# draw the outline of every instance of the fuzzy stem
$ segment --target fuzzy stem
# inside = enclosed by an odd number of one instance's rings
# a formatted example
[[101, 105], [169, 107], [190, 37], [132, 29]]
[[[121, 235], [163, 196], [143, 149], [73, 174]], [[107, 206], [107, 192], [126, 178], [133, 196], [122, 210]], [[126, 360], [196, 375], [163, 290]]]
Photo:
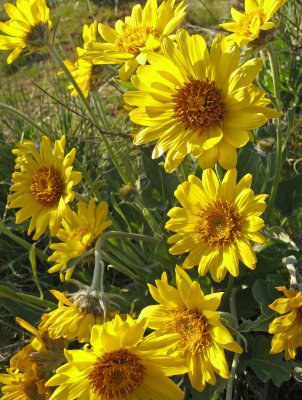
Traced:
[[[229, 381], [227, 388], [226, 395], [226, 400], [232, 400], [233, 398], [233, 393], [234, 381], [238, 364], [240, 354], [236, 353], [234, 356], [231, 369]], [[236, 321], [236, 325], [238, 325], [238, 321], [236, 307], [236, 294], [238, 290], [238, 287], [233, 288], [233, 289], [231, 293], [230, 300], [230, 310]], [[236, 341], [239, 345], [240, 343], [240, 337], [238, 334]]]
[[229, 299], [234, 285], [235, 279], [235, 277], [231, 275], [229, 275], [229, 277], [227, 287], [222, 298], [221, 307], [221, 309], [223, 309]]
[[104, 235], [101, 235], [98, 239], [96, 243], [95, 250], [95, 264], [92, 283], [89, 290], [92, 291], [104, 292], [104, 286], [103, 282], [104, 276], [104, 264], [101, 260], [101, 249], [104, 242]]
[[[267, 209], [267, 219], [269, 220], [271, 216], [272, 211], [275, 201], [280, 180], [281, 175], [282, 163], [282, 146], [283, 148], [282, 139], [282, 134], [280, 116], [276, 122], [277, 126], [276, 137], [276, 161], [275, 174], [272, 187]], [[280, 111], [281, 107], [280, 84], [279, 79], [278, 66], [277, 59], [275, 54], [275, 50], [272, 43], [266, 48], [268, 55], [271, 69], [273, 81], [273, 85], [275, 100], [275, 105], [277, 110]]]

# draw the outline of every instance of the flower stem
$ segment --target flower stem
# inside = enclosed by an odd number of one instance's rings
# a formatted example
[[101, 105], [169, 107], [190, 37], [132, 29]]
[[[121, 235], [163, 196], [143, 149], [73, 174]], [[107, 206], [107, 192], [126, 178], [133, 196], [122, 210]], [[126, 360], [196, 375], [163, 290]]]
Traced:
[[89, 292], [97, 294], [99, 297], [101, 305], [103, 311], [103, 315], [104, 321], [106, 321], [107, 307], [107, 302], [106, 295], [104, 289], [104, 275], [105, 265], [101, 258], [101, 249], [104, 242], [104, 238], [102, 234], [98, 239], [96, 243], [95, 250], [95, 263], [92, 283], [89, 288]]
[[[276, 121], [277, 130], [276, 131], [276, 160], [275, 175], [274, 177], [266, 214], [268, 220], [270, 219], [277, 193], [278, 187], [280, 181], [282, 165], [282, 151], [283, 147], [282, 138], [281, 122], [279, 117]], [[280, 111], [281, 107], [280, 84], [279, 79], [278, 66], [277, 59], [275, 54], [275, 50], [271, 42], [267, 48], [267, 49], [272, 75], [273, 81], [273, 85], [275, 100], [275, 106], [278, 111]]]
[[[238, 364], [239, 359], [239, 355], [237, 352], [234, 356], [231, 369], [229, 381], [227, 388], [226, 395], [226, 400], [232, 400], [233, 398], [233, 393], [234, 381]], [[230, 298], [230, 310], [236, 321], [236, 322], [238, 326], [238, 321], [236, 307], [236, 295], [238, 290], [238, 286], [232, 289], [232, 290]], [[239, 345], [240, 343], [240, 337], [238, 334], [236, 341]]]
[[235, 277], [231, 275], [229, 275], [229, 277], [227, 287], [222, 298], [221, 307], [221, 309], [223, 309], [229, 299], [234, 285], [235, 279]]
[[155, 238], [144, 235], [125, 232], [115, 231], [109, 231], [100, 235], [96, 243], [95, 250], [95, 263], [92, 281], [91, 285], [88, 290], [91, 292], [96, 291], [100, 293], [100, 297], [102, 301], [102, 307], [104, 311], [104, 316], [106, 316], [106, 299], [104, 289], [104, 275], [105, 265], [103, 261], [101, 260], [102, 256], [102, 247], [106, 239], [112, 237], [117, 237], [133, 239], [145, 241], [150, 242], [156, 242]]
[[107, 138], [104, 133], [104, 130], [100, 124], [98, 118], [95, 114], [88, 101], [85, 97], [83, 93], [69, 70], [60, 56], [56, 49], [52, 44], [48, 44], [47, 47], [49, 53], [57, 64], [64, 72], [70, 81], [79, 96], [89, 115], [93, 123], [98, 130], [107, 150], [112, 161], [122, 179], [126, 183], [130, 181], [126, 176], [122, 170], [116, 157]]

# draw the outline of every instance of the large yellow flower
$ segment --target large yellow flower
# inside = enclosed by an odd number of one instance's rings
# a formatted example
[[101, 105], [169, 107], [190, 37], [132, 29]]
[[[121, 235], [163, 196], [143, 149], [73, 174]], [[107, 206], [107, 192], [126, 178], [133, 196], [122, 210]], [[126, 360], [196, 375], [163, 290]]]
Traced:
[[9, 196], [9, 208], [21, 208], [16, 214], [16, 223], [19, 224], [28, 219], [31, 219], [28, 230], [28, 235], [34, 230], [36, 231], [32, 239], [37, 240], [42, 235], [49, 225], [51, 235], [55, 236], [58, 230], [66, 209], [66, 204], [74, 199], [74, 193], [72, 189], [74, 185], [79, 183], [81, 179], [81, 173], [73, 171], [72, 164], [74, 160], [76, 152], [75, 147], [64, 157], [64, 150], [66, 141], [65, 136], [55, 142], [53, 149], [50, 139], [43, 135], [41, 142], [39, 152], [32, 147], [28, 153], [23, 153], [23, 161], [21, 171], [16, 171], [13, 175], [13, 184], [10, 189], [14, 193]]
[[7, 374], [0, 374], [0, 382], [5, 385], [1, 389], [3, 396], [0, 398], [3, 400], [47, 400], [50, 398], [51, 392], [50, 388], [45, 388], [45, 380], [39, 378], [37, 372], [32, 370], [24, 373], [17, 370], [10, 369], [7, 369]]
[[[56, 264], [47, 271], [51, 273], [60, 271], [65, 272], [68, 261], [83, 254], [92, 247], [100, 234], [108, 227], [112, 224], [112, 220], [107, 220], [108, 209], [108, 205], [106, 202], [102, 202], [95, 208], [95, 202], [92, 198], [87, 206], [82, 200], [78, 204], [78, 212], [76, 213], [66, 206], [66, 214], [62, 221], [62, 228], [58, 231], [57, 236], [61, 241], [63, 243], [55, 243], [50, 245], [50, 248], [55, 251], [48, 259], [48, 261], [54, 261]], [[66, 279], [69, 279], [74, 269], [74, 267], [66, 271]]]
[[273, 303], [269, 305], [270, 308], [278, 313], [283, 315], [273, 320], [269, 326], [269, 333], [273, 334], [272, 345], [270, 352], [272, 354], [280, 353], [280, 352], [285, 351], [285, 360], [294, 359], [296, 356], [296, 351], [297, 347], [302, 347], [302, 291], [296, 291], [292, 289], [288, 289], [285, 287], [277, 287], [275, 288], [286, 296], [276, 299]]
[[245, 12], [242, 13], [231, 7], [231, 14], [235, 22], [232, 22], [220, 24], [221, 27], [233, 33], [227, 37], [227, 41], [231, 44], [237, 43], [236, 44], [241, 47], [249, 44], [256, 39], [260, 39], [265, 33], [267, 31], [275, 28], [275, 24], [273, 22], [269, 21], [281, 6], [285, 4], [288, 0], [245, 0]]
[[68, 298], [63, 294], [55, 290], [51, 290], [51, 292], [59, 301], [58, 308], [42, 316], [42, 321], [38, 327], [42, 329], [47, 330], [50, 338], [53, 339], [57, 339], [61, 337], [71, 340], [75, 338], [80, 342], [89, 342], [92, 326], [96, 324], [103, 324], [103, 310], [101, 306], [99, 295], [95, 292], [89, 293], [82, 291]]
[[261, 243], [266, 241], [259, 231], [264, 225], [264, 221], [259, 217], [266, 208], [265, 199], [267, 195], [263, 194], [255, 196], [251, 188], [252, 176], [248, 173], [236, 184], [237, 173], [235, 169], [227, 171], [220, 185], [214, 170], [208, 169], [203, 172], [202, 181], [195, 176], [191, 175], [188, 180], [179, 185], [175, 192], [175, 196], [179, 201], [182, 207], [174, 207], [167, 214], [171, 218], [166, 224], [166, 228], [177, 233], [168, 238], [168, 243], [174, 244], [170, 249], [170, 253], [174, 255], [178, 254], [189, 253], [183, 264], [183, 268], [191, 268], [197, 265], [199, 274], [204, 275], [209, 271], [216, 282], [223, 280], [228, 270], [233, 276], [239, 276], [239, 259], [250, 269], [255, 269], [256, 257], [249, 240]]
[[175, 9], [175, 0], [165, 0], [158, 8], [157, 0], [148, 0], [144, 8], [139, 4], [135, 5], [132, 10], [131, 16], [125, 17], [125, 22], [118, 20], [115, 25], [115, 30], [103, 24], [99, 24], [99, 32], [106, 43], [90, 43], [85, 46], [89, 56], [93, 57], [93, 63], [123, 64], [119, 71], [120, 78], [124, 80], [128, 79], [138, 66], [146, 63], [146, 54], [158, 50], [160, 46], [160, 39], [165, 36], [170, 34], [180, 22], [184, 19], [186, 7], [182, 1]]
[[45, 46], [49, 39], [51, 23], [49, 19], [49, 9], [46, 4], [46, 0], [16, 0], [16, 6], [10, 3], [6, 3], [4, 6], [6, 12], [11, 19], [4, 23], [0, 21], [0, 31], [4, 32], [7, 35], [0, 35], [0, 50], [13, 50], [6, 60], [9, 65], [11, 63], [17, 58], [24, 48], [26, 48], [31, 52], [37, 51]]
[[[88, 97], [90, 91], [95, 88], [100, 84], [101, 78], [101, 73], [102, 67], [93, 63], [92, 59], [85, 54], [85, 49], [78, 47], [76, 49], [78, 57], [77, 61], [74, 63], [68, 60], [64, 61], [65, 64], [73, 76], [76, 82], [83, 93], [85, 97]], [[95, 42], [97, 34], [97, 21], [95, 21], [89, 26], [85, 24], [83, 27], [83, 35], [84, 45]], [[69, 84], [68, 88], [71, 90], [71, 95], [76, 97], [77, 93], [72, 84]]]
[[146, 320], [135, 321], [129, 315], [125, 322], [117, 315], [115, 319], [102, 325], [96, 325], [92, 328], [91, 341], [91, 347], [85, 346], [83, 350], [74, 350], [66, 351], [66, 356], [68, 363], [59, 368], [54, 376], [47, 382], [47, 386], [59, 386], [51, 396], [51, 400], [72, 400], [76, 399], [105, 400], [143, 400], [150, 399], [183, 400], [183, 394], [177, 385], [166, 377], [188, 371], [183, 364], [183, 360], [161, 355], [152, 350], [152, 343], [148, 345], [148, 350], [145, 350], [142, 338], [146, 328]]
[[240, 148], [252, 138], [249, 131], [265, 124], [268, 118], [279, 115], [276, 111], [265, 107], [270, 103], [264, 92], [252, 84], [262, 66], [261, 59], [252, 59], [239, 67], [239, 49], [234, 46], [229, 48], [224, 37], [218, 36], [214, 39], [210, 55], [203, 38], [199, 35], [190, 36], [185, 30], [179, 30], [176, 35], [177, 46], [168, 38], [162, 39], [162, 54], [148, 54], [148, 60], [151, 65], [141, 66], [131, 81], [139, 91], [125, 93], [125, 102], [136, 108], [129, 113], [131, 120], [135, 123], [146, 127], [134, 137], [134, 144], [138, 145], [158, 140], [151, 156], [156, 159], [166, 151], [165, 168], [169, 173], [180, 164], [188, 153], [197, 158], [202, 168], [212, 168], [217, 160], [223, 168], [230, 169], [236, 167], [237, 157], [236, 148]]
[[229, 369], [225, 358], [224, 349], [239, 353], [243, 350], [233, 339], [228, 330], [221, 324], [219, 312], [216, 311], [219, 306], [223, 292], [204, 295], [197, 281], [192, 281], [186, 272], [181, 268], [176, 266], [176, 281], [177, 289], [169, 285], [166, 272], [162, 274], [161, 280], [156, 280], [157, 287], [148, 284], [151, 295], [160, 304], [148, 306], [141, 311], [140, 318], [147, 318], [148, 326], [157, 331], [149, 337], [156, 338], [161, 337], [161, 346], [165, 345], [164, 340], [166, 336], [166, 349], [167, 353], [179, 352], [184, 359], [189, 370], [189, 377], [192, 385], [197, 391], [202, 391], [207, 383], [215, 385], [216, 381], [215, 372], [225, 379], [229, 379]]

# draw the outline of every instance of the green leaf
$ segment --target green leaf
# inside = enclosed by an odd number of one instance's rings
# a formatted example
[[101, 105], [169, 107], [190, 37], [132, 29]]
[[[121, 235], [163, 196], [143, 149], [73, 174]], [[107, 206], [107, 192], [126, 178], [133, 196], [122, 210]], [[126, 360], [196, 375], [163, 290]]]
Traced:
[[1, 297], [0, 302], [13, 316], [22, 318], [31, 324], [34, 325], [39, 321], [41, 317], [41, 313], [33, 310], [25, 305], [16, 302], [7, 298], [2, 298]]
[[296, 209], [302, 206], [302, 173], [293, 177], [286, 179], [279, 183], [278, 189], [276, 197], [275, 206], [281, 210], [284, 214], [288, 215], [292, 213]]
[[257, 193], [261, 192], [261, 189], [263, 185], [264, 177], [267, 181], [269, 179], [264, 176], [266, 170], [265, 165], [267, 158], [262, 155], [257, 151], [256, 152], [255, 146], [249, 143], [240, 150], [238, 156], [237, 168], [238, 172], [238, 179], [242, 179], [241, 178], [248, 173], [253, 175], [252, 187]]
[[144, 169], [147, 177], [150, 182], [150, 187], [146, 186], [146, 190], [147, 192], [144, 197], [145, 201], [147, 196], [151, 197], [150, 201], [152, 200], [157, 203], [157, 208], [164, 210], [171, 208], [175, 200], [174, 197], [174, 192], [178, 185], [179, 181], [176, 175], [172, 173], [168, 174], [159, 164], [157, 160], [152, 160], [150, 150], [146, 149], [142, 149], [142, 160]]
[[253, 369], [259, 379], [263, 382], [268, 382], [270, 378], [276, 386], [280, 387], [283, 382], [289, 380], [291, 376], [293, 368], [295, 364], [291, 361], [285, 361], [282, 353], [274, 355], [268, 354], [271, 347], [271, 338], [268, 338], [263, 335], [258, 335], [254, 336], [247, 333], [246, 338], [248, 342], [248, 352], [242, 355], [238, 365], [238, 372], [241, 373], [248, 367]]
[[18, 316], [25, 319], [31, 323], [36, 323], [40, 318], [42, 313], [47, 311], [50, 309], [55, 309], [57, 305], [52, 302], [29, 294], [23, 293], [19, 293], [12, 288], [5, 285], [0, 285], [0, 301], [7, 310], [15, 316]]
[[237, 329], [241, 332], [250, 332], [254, 331], [255, 332], [259, 331], [260, 332], [266, 332], [268, 331], [268, 327], [270, 323], [273, 319], [274, 318], [274, 314], [269, 315], [262, 313], [255, 321], [249, 320], [243, 320], [242, 324]]
[[39, 279], [37, 274], [36, 255], [36, 248], [35, 244], [33, 244], [30, 249], [29, 254], [29, 259], [31, 264], [34, 280], [36, 284], [40, 294], [40, 298], [43, 299], [44, 299], [44, 294], [41, 286], [39, 282]]
[[268, 308], [268, 305], [272, 303], [276, 298], [280, 296], [278, 292], [275, 288], [275, 284], [276, 283], [265, 280], [258, 279], [254, 284], [252, 288], [252, 290], [255, 300], [257, 301], [261, 308], [262, 314], [267, 317], [272, 316], [270, 315], [274, 313], [272, 310]]

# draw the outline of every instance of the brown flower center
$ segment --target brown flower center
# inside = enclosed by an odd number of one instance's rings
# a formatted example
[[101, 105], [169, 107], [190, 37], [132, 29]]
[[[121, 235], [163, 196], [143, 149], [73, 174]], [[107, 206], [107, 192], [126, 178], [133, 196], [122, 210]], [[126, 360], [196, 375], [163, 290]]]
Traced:
[[211, 345], [212, 339], [208, 331], [208, 324], [206, 319], [203, 315], [196, 311], [185, 309], [187, 310], [183, 310], [176, 309], [174, 310], [170, 310], [171, 315], [171, 319], [166, 323], [164, 328], [165, 332], [170, 333], [175, 333], [179, 334], [180, 339], [179, 343], [179, 347], [183, 353], [187, 351], [191, 352], [193, 354], [204, 351], [204, 349]]
[[205, 210], [201, 211], [199, 214], [199, 220], [197, 226], [197, 231], [200, 235], [203, 241], [207, 243], [210, 247], [215, 246], [219, 247], [229, 243], [233, 243], [241, 233], [241, 219], [239, 213], [226, 201], [218, 200], [212, 204]]
[[145, 368], [141, 363], [139, 357], [133, 354], [126, 349], [121, 349], [101, 355], [97, 360], [88, 376], [88, 378], [92, 386], [93, 391], [98, 394], [100, 398], [108, 400], [117, 399], [124, 399], [133, 394], [136, 389], [143, 383], [145, 374]]
[[249, 13], [244, 14], [244, 15], [241, 19], [238, 24], [239, 25], [237, 31], [235, 32], [241, 36], [243, 36], [248, 37], [252, 35], [253, 32], [251, 30], [251, 25], [255, 17], [259, 17], [260, 21], [260, 26], [264, 23], [266, 16], [263, 9], [260, 7], [258, 7]]
[[221, 126], [224, 118], [225, 108], [221, 90], [217, 88], [215, 82], [207, 79], [203, 80], [198, 80], [190, 79], [190, 81], [184, 84], [173, 97], [174, 103], [174, 117], [180, 120], [186, 130], [197, 128], [204, 129], [216, 126]]
[[140, 53], [141, 48], [145, 47], [149, 35], [153, 35], [157, 40], [160, 36], [160, 34], [155, 28], [149, 27], [129, 27], [125, 30], [123, 35], [116, 39], [115, 46], [118, 51], [130, 53], [136, 55]]
[[52, 206], [58, 202], [63, 193], [64, 189], [64, 184], [58, 171], [53, 167], [47, 166], [41, 167], [43, 168], [38, 169], [32, 179], [32, 183], [30, 187], [30, 190], [34, 198], [40, 203], [47, 206]]

